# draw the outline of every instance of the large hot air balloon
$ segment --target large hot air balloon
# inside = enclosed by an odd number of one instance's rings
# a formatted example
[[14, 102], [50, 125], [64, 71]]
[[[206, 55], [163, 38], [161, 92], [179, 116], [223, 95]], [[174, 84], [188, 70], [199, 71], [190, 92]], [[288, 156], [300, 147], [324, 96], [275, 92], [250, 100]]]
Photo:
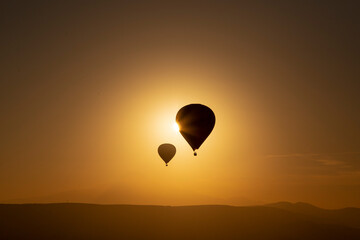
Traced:
[[194, 156], [197, 156], [196, 150], [199, 149], [202, 144], [213, 130], [215, 123], [215, 116], [212, 110], [208, 107], [204, 105], [198, 104], [191, 104], [183, 107], [179, 110], [176, 116], [176, 122], [178, 123], [180, 132], [182, 135], [192, 148], [194, 152]]
[[176, 152], [176, 149], [174, 145], [167, 143], [163, 144], [161, 144], [158, 148], [158, 153], [163, 160], [166, 164], [166, 166], [168, 166], [168, 162], [173, 158]]

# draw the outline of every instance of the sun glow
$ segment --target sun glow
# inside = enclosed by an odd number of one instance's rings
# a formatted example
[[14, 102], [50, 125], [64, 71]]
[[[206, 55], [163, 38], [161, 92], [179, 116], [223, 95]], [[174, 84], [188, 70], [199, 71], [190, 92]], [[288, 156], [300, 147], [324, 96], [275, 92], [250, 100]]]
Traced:
[[175, 121], [173, 124], [173, 129], [175, 132], [179, 132], [180, 130], [179, 126]]

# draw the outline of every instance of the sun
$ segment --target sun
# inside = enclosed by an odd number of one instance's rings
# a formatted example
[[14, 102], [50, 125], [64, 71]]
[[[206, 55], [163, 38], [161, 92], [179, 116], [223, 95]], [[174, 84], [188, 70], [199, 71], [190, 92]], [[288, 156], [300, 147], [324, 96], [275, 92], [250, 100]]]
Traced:
[[173, 124], [173, 129], [175, 132], [179, 132], [180, 130], [179, 126], [175, 121]]

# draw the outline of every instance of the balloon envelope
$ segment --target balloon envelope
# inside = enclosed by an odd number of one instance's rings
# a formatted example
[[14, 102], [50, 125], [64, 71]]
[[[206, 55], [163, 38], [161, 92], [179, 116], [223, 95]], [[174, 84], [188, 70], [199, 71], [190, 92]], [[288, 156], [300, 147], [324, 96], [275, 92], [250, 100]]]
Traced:
[[191, 104], [183, 107], [179, 110], [176, 116], [176, 121], [179, 125], [180, 132], [185, 139], [187, 141], [194, 151], [194, 155], [196, 156], [195, 150], [200, 148], [202, 144], [213, 130], [215, 123], [215, 116], [213, 111], [208, 107], [204, 105], [198, 104]]
[[165, 143], [166, 144], [161, 144], [158, 148], [158, 152], [160, 156], [166, 164], [167, 167], [167, 164], [174, 156], [176, 152], [176, 150], [175, 146], [171, 144]]

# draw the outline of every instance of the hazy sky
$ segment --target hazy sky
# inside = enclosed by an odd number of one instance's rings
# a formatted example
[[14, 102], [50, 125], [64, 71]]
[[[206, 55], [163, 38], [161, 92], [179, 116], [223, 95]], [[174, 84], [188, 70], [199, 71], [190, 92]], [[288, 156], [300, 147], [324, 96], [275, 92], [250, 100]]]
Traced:
[[[78, 201], [83, 202], [180, 205], [195, 204], [229, 204], [236, 205], [259, 204], [278, 201], [303, 201], [330, 208], [360, 205], [360, 15], [357, 1], [85, 1], [2, 1], [0, 5], [0, 66], [0, 202], [39, 202]], [[194, 157], [191, 149], [181, 135], [172, 128], [178, 109], [190, 103], [202, 103], [212, 108], [217, 120], [214, 130]], [[177, 153], [167, 168], [158, 155], [157, 147], [166, 141], [177, 146]]]

